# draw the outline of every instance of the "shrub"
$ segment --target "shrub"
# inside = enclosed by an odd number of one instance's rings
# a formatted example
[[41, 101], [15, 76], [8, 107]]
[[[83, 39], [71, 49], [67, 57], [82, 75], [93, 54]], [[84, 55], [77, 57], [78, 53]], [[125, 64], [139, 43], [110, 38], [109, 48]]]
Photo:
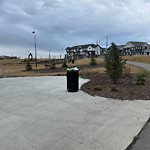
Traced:
[[102, 91], [102, 88], [99, 86], [95, 86], [94, 89], [94, 91]]
[[26, 66], [26, 70], [32, 70], [32, 66], [31, 65], [30, 60], [28, 60]]
[[90, 61], [90, 65], [93, 66], [97, 65], [97, 62], [95, 58], [93, 57], [91, 57]]
[[56, 69], [56, 64], [55, 59], [52, 59], [50, 62], [50, 69]]
[[111, 90], [113, 92], [118, 92], [119, 91], [116, 87], [112, 87]]
[[145, 82], [143, 81], [137, 81], [136, 84], [139, 85], [145, 85]]
[[62, 68], [67, 68], [68, 66], [65, 58], [63, 61]]
[[123, 70], [125, 63], [125, 62], [120, 55], [119, 51], [116, 45], [117, 44], [112, 43], [110, 49], [106, 55], [105, 56], [105, 61], [106, 73], [110, 78], [112, 81], [112, 82], [116, 84], [118, 80], [122, 75], [123, 74]]
[[145, 79], [146, 75], [144, 74], [140, 74], [137, 76], [137, 80], [136, 84], [139, 85], [145, 85]]

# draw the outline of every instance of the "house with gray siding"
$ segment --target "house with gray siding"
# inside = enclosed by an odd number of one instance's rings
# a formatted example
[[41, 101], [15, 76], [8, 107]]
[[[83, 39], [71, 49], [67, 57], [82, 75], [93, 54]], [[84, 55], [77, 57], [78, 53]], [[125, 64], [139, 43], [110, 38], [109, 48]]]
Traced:
[[127, 42], [125, 46], [123, 48], [123, 52], [122, 50], [123, 55], [145, 55], [145, 52], [150, 48], [148, 43], [147, 42], [143, 42], [129, 41], [131, 42]]
[[100, 55], [101, 55], [102, 48], [98, 45], [96, 44], [97, 45], [93, 44], [87, 44], [85, 45], [81, 45], [69, 47], [66, 48], [66, 58], [72, 58], [76, 59], [80, 58], [89, 57], [93, 56], [91, 57], [96, 57]]

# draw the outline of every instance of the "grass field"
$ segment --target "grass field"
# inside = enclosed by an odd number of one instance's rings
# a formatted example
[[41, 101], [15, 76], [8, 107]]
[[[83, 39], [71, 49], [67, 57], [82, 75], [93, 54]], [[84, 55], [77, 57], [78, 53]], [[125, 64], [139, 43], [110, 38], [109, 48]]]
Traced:
[[124, 59], [128, 61], [135, 61], [139, 62], [150, 63], [150, 56], [123, 56], [123, 60]]
[[[66, 71], [60, 72], [54, 72], [50, 70], [49, 72], [42, 72], [26, 71], [26, 62], [23, 61], [25, 60], [19, 59], [11, 60], [5, 59], [7, 60], [0, 60], [0, 76], [5, 77], [10, 77], [27, 76], [41, 76], [58, 75], [65, 75], [66, 73]], [[105, 68], [103, 67], [99, 67], [95, 68], [95, 67], [93, 68], [84, 68], [80, 70], [80, 73], [83, 74], [93, 73], [94, 72], [103, 73], [105, 72]], [[68, 63], [66, 64], [70, 67], [72, 66], [76, 66], [78, 67], [82, 65], [89, 65], [90, 61], [89, 57], [84, 59], [80, 59], [76, 61], [75, 62], [74, 64], [70, 63]], [[129, 68], [130, 68], [130, 72], [133, 73], [140, 73], [145, 71], [144, 69], [137, 67], [129, 65], [126, 66]], [[45, 69], [45, 67], [44, 63], [39, 63], [37, 69]], [[103, 59], [97, 59], [97, 63], [100, 64], [104, 63]], [[31, 63], [33, 69], [36, 70], [34, 61], [33, 63], [32, 61], [32, 65]], [[59, 69], [60, 68], [61, 68], [62, 63], [55, 66]], [[135, 61], [135, 58], [132, 59]], [[143, 57], [142, 61], [144, 59]]]
[[[106, 71], [106, 70], [103, 66], [102, 68], [98, 68], [88, 69], [84, 69], [79, 72], [82, 74], [89, 74], [94, 72], [95, 73], [105, 73]], [[127, 64], [126, 63], [126, 67], [129, 69], [129, 73], [138, 73], [138, 74], [142, 73], [146, 73], [147, 71], [145, 69], [138, 67]]]

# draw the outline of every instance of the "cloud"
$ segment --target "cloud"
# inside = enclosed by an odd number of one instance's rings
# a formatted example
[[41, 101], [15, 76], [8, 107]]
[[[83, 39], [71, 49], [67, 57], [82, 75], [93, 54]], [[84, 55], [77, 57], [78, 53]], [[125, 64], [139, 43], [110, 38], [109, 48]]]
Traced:
[[[9, 51], [13, 50], [16, 55], [20, 54], [18, 50], [26, 51], [26, 49], [34, 49], [34, 42], [33, 38], [32, 31], [36, 31], [37, 43], [37, 49], [42, 53], [47, 53], [51, 48], [51, 51], [59, 53], [68, 46], [72, 46], [77, 44], [96, 43], [96, 40], [100, 40], [102, 46], [105, 46], [105, 42], [106, 36], [109, 36], [109, 43], [114, 42], [120, 44], [124, 44], [128, 41], [132, 40], [145, 41], [149, 42], [150, 40], [149, 34], [150, 30], [149, 26], [150, 22], [149, 13], [150, 15], [150, 2], [143, 0], [114, 0], [110, 1], [100, 0], [37, 0], [28, 0], [24, 1], [14, 0], [0, 0], [0, 22], [1, 26], [0, 31], [0, 44], [1, 46], [0, 55], [5, 51], [1, 49], [5, 47]], [[25, 52], [20, 55], [26, 55]]]

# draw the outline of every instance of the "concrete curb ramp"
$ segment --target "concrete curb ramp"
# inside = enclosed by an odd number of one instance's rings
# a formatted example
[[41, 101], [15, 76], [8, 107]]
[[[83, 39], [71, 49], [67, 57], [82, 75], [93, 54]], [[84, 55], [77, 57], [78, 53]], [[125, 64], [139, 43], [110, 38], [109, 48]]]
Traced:
[[[123, 101], [103, 98], [101, 97], [93, 97], [81, 91], [73, 93], [66, 92], [66, 77], [25, 77], [23, 78], [6, 78], [0, 79], [0, 149], [3, 150], [72, 150], [122, 150], [126, 149], [133, 139], [140, 131], [143, 126], [150, 116], [150, 101], [143, 101], [139, 100], [135, 101]], [[87, 80], [80, 79], [80, 85], [87, 81]]]

